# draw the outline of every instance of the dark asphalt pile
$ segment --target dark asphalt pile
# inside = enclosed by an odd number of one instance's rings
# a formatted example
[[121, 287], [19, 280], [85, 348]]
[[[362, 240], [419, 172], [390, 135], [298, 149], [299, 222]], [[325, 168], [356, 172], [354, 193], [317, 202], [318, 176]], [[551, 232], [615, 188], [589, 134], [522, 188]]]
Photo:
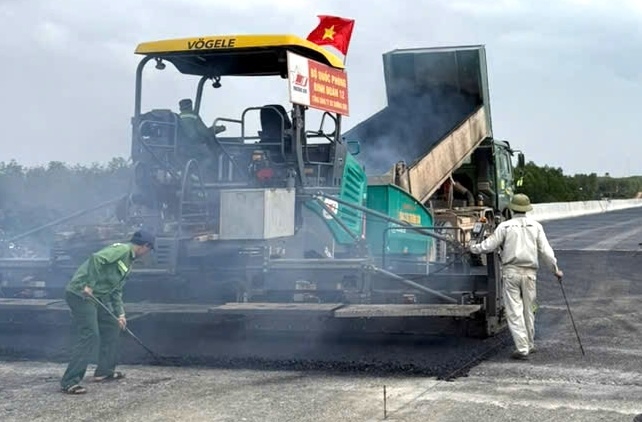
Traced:
[[277, 341], [264, 339], [222, 344], [211, 343], [211, 349], [195, 351], [187, 350], [183, 357], [169, 356], [160, 361], [152, 357], [130, 354], [128, 363], [142, 363], [160, 365], [189, 366], [202, 366], [229, 369], [233, 368], [271, 370], [319, 371], [326, 373], [343, 373], [369, 375], [434, 376], [444, 380], [466, 375], [470, 369], [486, 358], [501, 352], [509, 341], [507, 332], [497, 337], [483, 340], [469, 339], [432, 338], [421, 341], [402, 340], [393, 342], [379, 338], [354, 342], [312, 343], [300, 344], [295, 336]]
[[[164, 325], [151, 329], [147, 326], [139, 331], [131, 327], [138, 337], [162, 359], [155, 359], [131, 338], [123, 335], [121, 363], [126, 364], [148, 364], [166, 366], [184, 366], [232, 369], [319, 371], [324, 373], [362, 375], [434, 376], [443, 379], [450, 379], [466, 375], [470, 369], [485, 359], [510, 350], [506, 345], [511, 343], [508, 334], [504, 333], [494, 338], [482, 339], [455, 337], [425, 337], [418, 339], [380, 336], [356, 339], [330, 339], [326, 337], [276, 336], [247, 337], [241, 340], [228, 340], [183, 328]], [[63, 362], [67, 359], [68, 338], [63, 327], [45, 332], [23, 333], [18, 337], [14, 336], [11, 343], [5, 341], [5, 332], [0, 339], [0, 357], [4, 360], [43, 360]]]

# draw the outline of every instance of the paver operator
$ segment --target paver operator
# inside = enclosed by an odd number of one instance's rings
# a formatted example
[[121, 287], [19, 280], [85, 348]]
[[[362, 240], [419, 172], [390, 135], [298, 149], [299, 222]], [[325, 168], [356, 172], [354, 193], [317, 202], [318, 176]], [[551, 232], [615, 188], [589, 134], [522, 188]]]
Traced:
[[226, 130], [225, 125], [215, 126], [208, 128], [197, 113], [193, 109], [193, 105], [191, 99], [183, 99], [179, 101], [180, 116], [180, 125], [184, 138], [185, 143], [181, 145], [179, 155], [187, 160], [192, 159], [197, 159], [202, 169], [208, 169], [211, 171], [216, 168], [214, 159], [208, 145], [216, 145], [216, 134]]
[[[117, 243], [93, 253], [86, 261], [82, 263], [66, 287], [65, 298], [72, 315], [72, 328], [74, 332], [74, 342], [72, 348], [70, 361], [60, 383], [63, 392], [71, 394], [83, 394], [87, 390], [79, 384], [84, 377], [90, 361], [98, 351], [97, 366], [94, 373], [94, 381], [117, 380], [123, 378], [124, 374], [115, 370], [118, 355], [119, 331], [125, 328], [127, 323], [122, 298], [123, 287], [134, 260], [145, 255], [154, 248], [155, 237], [150, 233], [141, 230], [136, 232], [128, 243]], [[94, 301], [99, 300], [109, 308], [118, 318], [118, 322]]]
[[509, 206], [514, 213], [512, 218], [499, 224], [495, 231], [482, 242], [470, 245], [470, 251], [475, 254], [489, 253], [501, 248], [503, 292], [506, 309], [508, 326], [516, 348], [512, 355], [513, 359], [527, 359], [528, 355], [536, 351], [534, 340], [534, 317], [533, 306], [536, 296], [536, 277], [540, 259], [544, 262], [545, 268], [549, 268], [561, 282], [563, 274], [557, 265], [557, 260], [540, 223], [526, 216], [526, 212], [533, 210], [529, 197], [523, 194], [515, 194]]
[[208, 128], [197, 113], [193, 109], [193, 105], [191, 99], [182, 99], [179, 102], [180, 115], [179, 113], [181, 127], [191, 144], [189, 147], [196, 149], [202, 145], [208, 144], [213, 140], [215, 135], [226, 130], [225, 126], [221, 125]]

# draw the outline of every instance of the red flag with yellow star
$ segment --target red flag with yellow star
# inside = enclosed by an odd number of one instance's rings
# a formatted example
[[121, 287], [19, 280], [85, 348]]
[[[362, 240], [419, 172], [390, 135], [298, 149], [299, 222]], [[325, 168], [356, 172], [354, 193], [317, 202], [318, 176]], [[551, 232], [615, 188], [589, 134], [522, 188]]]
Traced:
[[354, 20], [334, 16], [318, 15], [320, 21], [317, 27], [308, 35], [307, 40], [318, 45], [331, 45], [338, 49], [344, 56], [347, 53], [354, 25]]

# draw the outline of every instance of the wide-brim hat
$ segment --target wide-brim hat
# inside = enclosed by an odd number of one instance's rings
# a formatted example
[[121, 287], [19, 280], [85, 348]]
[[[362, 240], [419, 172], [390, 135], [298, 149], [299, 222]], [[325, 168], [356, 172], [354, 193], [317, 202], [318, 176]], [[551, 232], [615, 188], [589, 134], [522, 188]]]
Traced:
[[528, 196], [524, 194], [515, 194], [510, 202], [509, 207], [512, 211], [525, 213], [526, 212], [532, 211], [533, 208], [531, 204]]

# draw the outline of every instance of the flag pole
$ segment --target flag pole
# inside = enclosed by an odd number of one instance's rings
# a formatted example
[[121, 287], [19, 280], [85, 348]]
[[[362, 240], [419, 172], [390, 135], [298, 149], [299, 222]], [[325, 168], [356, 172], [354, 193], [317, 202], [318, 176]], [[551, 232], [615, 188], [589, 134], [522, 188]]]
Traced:
[[343, 59], [343, 63], [344, 67], [345, 67], [347, 59], [347, 57], [348, 49], [346, 49]]

